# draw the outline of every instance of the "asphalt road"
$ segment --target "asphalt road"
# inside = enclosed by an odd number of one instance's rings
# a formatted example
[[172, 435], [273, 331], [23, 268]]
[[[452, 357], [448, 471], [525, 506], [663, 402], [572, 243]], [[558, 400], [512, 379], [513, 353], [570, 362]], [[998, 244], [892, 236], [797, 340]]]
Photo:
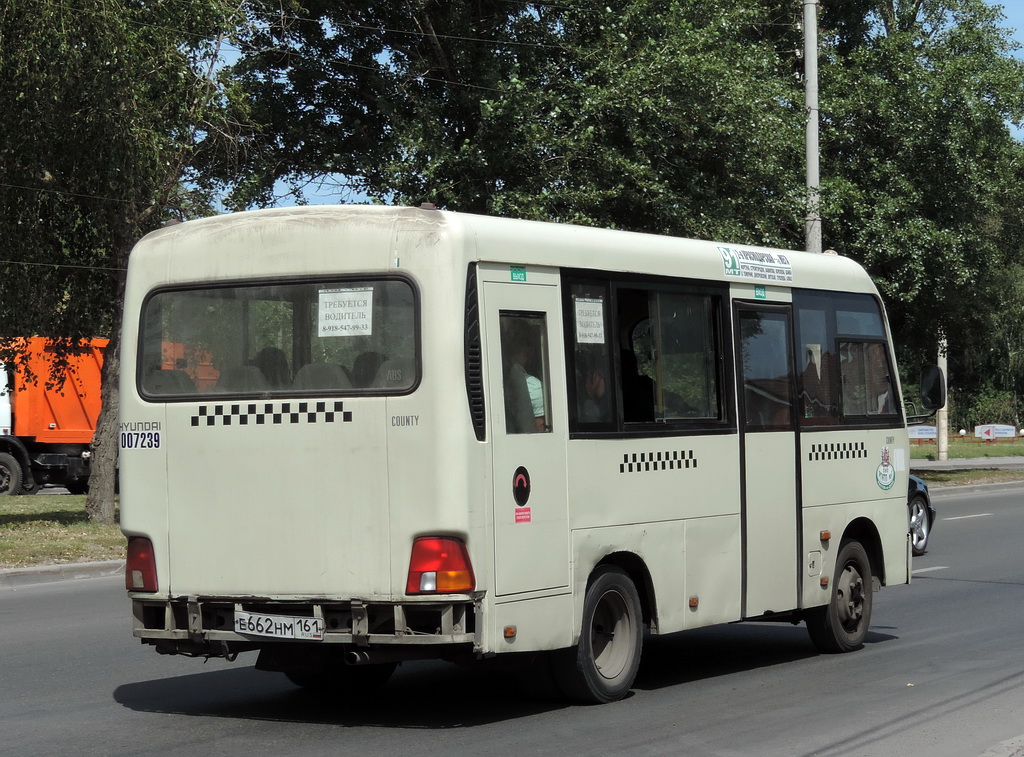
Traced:
[[597, 708], [539, 703], [524, 696], [507, 674], [432, 663], [405, 664], [383, 691], [351, 704], [309, 696], [276, 674], [254, 671], [252, 654], [232, 663], [159, 656], [131, 638], [128, 604], [119, 578], [97, 578], [0, 589], [0, 741], [4, 755], [151, 755], [557, 755], [594, 754], [725, 756], [897, 755], [904, 757], [1024, 756], [1024, 570], [1019, 535], [1024, 534], [1024, 487], [936, 496], [940, 514], [929, 554], [915, 562], [915, 583], [876, 594], [872, 631], [864, 649], [847, 655], [818, 655], [801, 626], [742, 624], [648, 640], [634, 693], [622, 702]]

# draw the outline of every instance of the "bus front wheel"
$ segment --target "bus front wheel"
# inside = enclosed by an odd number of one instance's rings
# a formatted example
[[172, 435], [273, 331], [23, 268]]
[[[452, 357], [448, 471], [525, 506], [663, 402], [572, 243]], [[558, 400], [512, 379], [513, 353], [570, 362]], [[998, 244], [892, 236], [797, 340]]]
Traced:
[[643, 620], [639, 597], [633, 582], [625, 572], [613, 566], [604, 566], [596, 571], [589, 582], [584, 602], [581, 632], [578, 646], [555, 653], [552, 659], [552, 667], [558, 684], [567, 698], [584, 703], [605, 703], [621, 699], [631, 688], [639, 667], [642, 646]]
[[869, 557], [863, 546], [857, 540], [843, 542], [837, 556], [835, 574], [832, 581], [830, 602], [826, 605], [808, 610], [805, 616], [809, 634], [813, 643], [823, 653], [838, 653], [851, 651], [862, 646], [868, 632], [872, 607], [872, 575]]

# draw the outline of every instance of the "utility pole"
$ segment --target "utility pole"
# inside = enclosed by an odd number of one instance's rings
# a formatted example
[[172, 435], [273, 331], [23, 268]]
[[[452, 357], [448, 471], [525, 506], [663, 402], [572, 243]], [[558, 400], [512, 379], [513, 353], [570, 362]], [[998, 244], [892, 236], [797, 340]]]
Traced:
[[[948, 414], [948, 399], [947, 404], [936, 413], [937, 438], [937, 457], [939, 461], [948, 461], [949, 453]], [[948, 347], [945, 336], [941, 336], [939, 342], [937, 363], [942, 373], [943, 377], [947, 376], [948, 360], [947, 362]]]
[[807, 200], [805, 226], [806, 248], [808, 252], [822, 253], [822, 235], [819, 186], [819, 129], [817, 0], [803, 0], [806, 130], [805, 135]]

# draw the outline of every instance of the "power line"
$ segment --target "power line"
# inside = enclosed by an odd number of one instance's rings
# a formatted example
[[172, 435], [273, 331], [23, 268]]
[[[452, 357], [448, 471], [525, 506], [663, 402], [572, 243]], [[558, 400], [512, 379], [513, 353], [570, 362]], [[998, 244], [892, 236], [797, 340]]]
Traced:
[[89, 270], [113, 272], [124, 273], [128, 268], [120, 267], [93, 266], [65, 263], [47, 263], [31, 261], [0, 259], [0, 264], [33, 266], [36, 267], [46, 267], [58, 269], [66, 269]]
[[137, 205], [150, 204], [139, 201], [79, 193], [54, 189], [43, 187], [36, 187], [0, 182], [0, 187], [11, 189], [19, 189], [43, 193], [53, 194], [64, 197], [73, 197], [81, 199], [88, 199], [121, 204], [128, 204]]

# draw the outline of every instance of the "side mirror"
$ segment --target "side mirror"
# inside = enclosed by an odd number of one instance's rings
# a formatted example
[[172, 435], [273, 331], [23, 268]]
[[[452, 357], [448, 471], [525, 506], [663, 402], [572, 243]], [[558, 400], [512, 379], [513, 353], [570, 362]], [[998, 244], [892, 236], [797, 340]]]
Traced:
[[946, 403], [946, 389], [945, 378], [940, 368], [936, 365], [927, 365], [922, 370], [920, 384], [920, 394], [923, 407], [930, 412], [934, 412], [944, 407]]

